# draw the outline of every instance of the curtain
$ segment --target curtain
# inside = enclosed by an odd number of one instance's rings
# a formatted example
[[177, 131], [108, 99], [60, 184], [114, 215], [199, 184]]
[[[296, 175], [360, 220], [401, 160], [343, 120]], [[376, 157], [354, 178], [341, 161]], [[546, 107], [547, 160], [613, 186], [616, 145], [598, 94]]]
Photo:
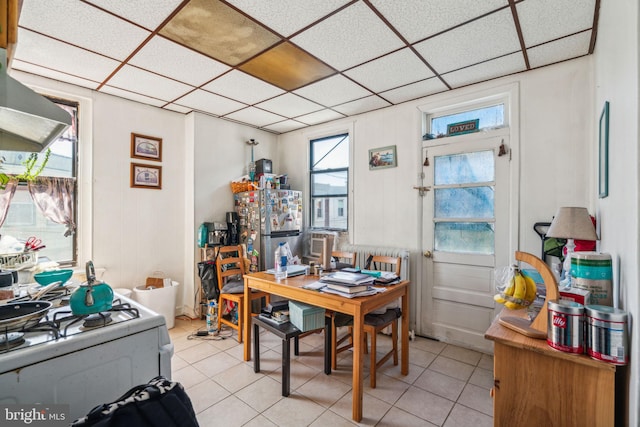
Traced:
[[17, 187], [18, 181], [16, 178], [11, 177], [4, 190], [0, 195], [0, 227], [2, 226], [5, 220], [11, 201], [14, 196]]
[[35, 181], [28, 183], [28, 188], [35, 205], [46, 218], [58, 224], [65, 224], [67, 229], [64, 235], [66, 237], [74, 233], [76, 228], [74, 221], [74, 199], [76, 182], [74, 178], [48, 177], [37, 177]]

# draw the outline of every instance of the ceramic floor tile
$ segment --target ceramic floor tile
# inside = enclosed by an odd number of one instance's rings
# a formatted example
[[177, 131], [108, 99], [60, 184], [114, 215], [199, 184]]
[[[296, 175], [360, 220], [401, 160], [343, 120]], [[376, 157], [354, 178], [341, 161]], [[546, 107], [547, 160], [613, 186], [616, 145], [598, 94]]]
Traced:
[[436, 359], [437, 355], [428, 351], [416, 348], [417, 349], [410, 349], [409, 354], [410, 363], [425, 368], [429, 367], [432, 362]]
[[473, 384], [486, 389], [491, 389], [494, 385], [494, 381], [493, 374], [492, 370], [488, 370], [477, 367], [470, 378], [469, 381], [470, 384]]
[[189, 363], [188, 363], [178, 355], [174, 354], [171, 359], [171, 363], [172, 373], [173, 373], [189, 365]]
[[476, 366], [479, 362], [482, 356], [482, 353], [472, 350], [462, 348], [457, 346], [451, 345], [447, 345], [440, 354], [440, 355], [472, 365]]
[[457, 402], [461, 404], [490, 416], [493, 416], [493, 401], [487, 389], [471, 384], [467, 384]]
[[299, 393], [312, 400], [316, 403], [326, 408], [329, 407], [351, 390], [351, 387], [337, 380], [331, 378], [331, 376], [320, 373], [295, 390]]
[[478, 367], [488, 370], [492, 371], [494, 367], [494, 364], [493, 355], [483, 354], [480, 361], [478, 365]]
[[436, 425], [400, 409], [393, 407], [388, 412], [376, 426], [377, 427], [436, 427]]
[[416, 337], [414, 341], [410, 341], [410, 353], [411, 355], [411, 350], [415, 348], [430, 352], [435, 354], [439, 354], [445, 348], [447, 344], [434, 340], [426, 338], [420, 337]]
[[293, 392], [286, 398], [280, 400], [263, 412], [264, 416], [280, 427], [294, 427], [307, 426], [314, 422], [325, 410], [323, 407], [312, 401], [297, 393]]
[[[296, 361], [292, 361], [290, 367], [290, 379], [291, 389], [294, 390], [301, 386], [321, 372], [321, 371], [315, 368], [309, 367], [309, 366]], [[281, 368], [277, 372], [281, 382]]]
[[465, 382], [429, 369], [426, 369], [420, 377], [415, 381], [413, 385], [427, 391], [438, 395], [452, 401], [456, 401], [462, 392], [466, 384]]
[[442, 427], [493, 427], [493, 418], [477, 411], [459, 404], [456, 404]]
[[222, 351], [218, 353], [194, 363], [193, 366], [207, 376], [211, 378], [220, 373], [232, 367], [244, 363]]
[[371, 388], [368, 378], [364, 383], [364, 392], [392, 405], [397, 401], [408, 388], [410, 385], [400, 380], [384, 375], [379, 374], [376, 383], [376, 388]]
[[238, 427], [243, 425], [256, 417], [258, 413], [245, 403], [236, 397], [232, 395], [203, 411], [196, 415], [200, 427], [217, 427], [221, 426], [230, 427]]
[[283, 398], [281, 395], [282, 384], [267, 376], [262, 376], [261, 378], [244, 388], [234, 394], [258, 412], [262, 412]]
[[408, 384], [413, 384], [415, 381], [422, 373], [425, 369], [424, 367], [409, 363], [408, 372], [407, 376], [401, 373], [401, 360], [398, 365], [394, 365], [391, 363], [386, 363], [378, 369], [378, 375], [382, 374], [404, 382]]
[[334, 427], [352, 427], [358, 424], [346, 419], [333, 412], [329, 410], [325, 410], [309, 427], [325, 427], [329, 426]]
[[473, 373], [474, 366], [445, 357], [439, 355], [428, 368], [430, 369], [466, 382]]
[[256, 381], [263, 374], [259, 373], [255, 373], [252, 367], [244, 363], [239, 363], [217, 374], [210, 379], [212, 379], [226, 389], [233, 393], [234, 393]]
[[245, 427], [278, 427], [277, 425], [272, 422], [262, 415], [258, 415], [242, 426]]
[[211, 406], [221, 401], [229, 396], [230, 392], [212, 380], [207, 379], [185, 390], [186, 391], [192, 403], [194, 410], [197, 414], [205, 410]]
[[417, 387], [411, 386], [395, 405], [395, 407], [402, 409], [418, 417], [437, 425], [442, 425], [454, 405], [454, 402], [421, 389]]
[[[363, 416], [361, 422], [357, 425], [366, 426], [375, 426], [391, 407], [391, 405], [366, 393], [363, 393]], [[349, 392], [331, 407], [330, 410], [335, 413], [346, 419], [352, 420], [352, 392]]]
[[188, 365], [181, 369], [180, 369], [173, 373], [172, 377], [172, 381], [178, 382], [182, 384], [185, 389], [187, 389], [193, 386], [206, 380], [208, 378], [204, 374], [195, 368], [191, 365]]
[[200, 342], [195, 345], [188, 348], [175, 353], [190, 364], [192, 364], [215, 354], [220, 352], [220, 350], [212, 346], [206, 342]]

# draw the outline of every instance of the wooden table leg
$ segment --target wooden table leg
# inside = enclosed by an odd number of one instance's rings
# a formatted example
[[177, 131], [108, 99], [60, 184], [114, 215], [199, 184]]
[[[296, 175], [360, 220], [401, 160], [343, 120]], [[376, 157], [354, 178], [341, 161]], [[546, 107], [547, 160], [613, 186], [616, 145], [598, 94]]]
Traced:
[[402, 297], [402, 307], [401, 330], [401, 375], [408, 375], [409, 366], [409, 316], [408, 291], [408, 287], [407, 287], [403, 296]]
[[362, 420], [362, 414], [363, 410], [362, 406], [363, 400], [363, 357], [364, 347], [363, 342], [364, 336], [364, 332], [363, 328], [364, 324], [364, 316], [359, 307], [354, 315], [353, 336], [353, 364], [352, 395], [352, 417], [354, 421], [359, 422]]
[[[251, 358], [251, 300], [250, 296], [251, 290], [248, 286], [248, 280], [246, 277], [244, 280], [244, 306], [242, 312], [243, 317], [244, 337], [244, 360], [248, 362]], [[220, 309], [220, 316], [222, 310]]]

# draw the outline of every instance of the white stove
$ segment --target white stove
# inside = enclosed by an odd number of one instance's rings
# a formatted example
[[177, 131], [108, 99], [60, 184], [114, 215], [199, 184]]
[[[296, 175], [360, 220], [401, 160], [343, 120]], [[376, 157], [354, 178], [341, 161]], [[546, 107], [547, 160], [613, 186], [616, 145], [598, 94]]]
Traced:
[[0, 332], [0, 359], [0, 404], [69, 404], [69, 422], [85, 415], [95, 406], [114, 401], [134, 386], [146, 383], [156, 376], [162, 375], [170, 379], [173, 349], [163, 316], [147, 309], [128, 298], [117, 296], [113, 303], [115, 310], [92, 316], [96, 325], [86, 325], [87, 315], [79, 319], [72, 315], [69, 306], [60, 306], [50, 309], [34, 330], [24, 331], [19, 344], [12, 348], [4, 342], [7, 334]]

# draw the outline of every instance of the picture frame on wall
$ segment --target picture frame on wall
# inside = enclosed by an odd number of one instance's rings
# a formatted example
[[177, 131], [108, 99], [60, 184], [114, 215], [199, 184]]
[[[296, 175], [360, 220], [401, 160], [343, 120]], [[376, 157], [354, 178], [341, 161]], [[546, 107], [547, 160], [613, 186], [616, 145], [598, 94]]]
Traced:
[[606, 101], [600, 116], [599, 125], [599, 161], [598, 166], [599, 176], [598, 180], [599, 198], [606, 198], [608, 195], [608, 167], [609, 135], [609, 102]]
[[131, 133], [131, 157], [136, 158], [154, 161], [162, 161], [162, 138], [160, 138], [144, 135], [133, 133]]
[[132, 188], [162, 189], [162, 167], [154, 165], [147, 164], [131, 163], [130, 182], [131, 189]]
[[396, 167], [397, 165], [397, 161], [396, 146], [390, 146], [372, 149], [369, 150], [369, 169], [373, 170]]

